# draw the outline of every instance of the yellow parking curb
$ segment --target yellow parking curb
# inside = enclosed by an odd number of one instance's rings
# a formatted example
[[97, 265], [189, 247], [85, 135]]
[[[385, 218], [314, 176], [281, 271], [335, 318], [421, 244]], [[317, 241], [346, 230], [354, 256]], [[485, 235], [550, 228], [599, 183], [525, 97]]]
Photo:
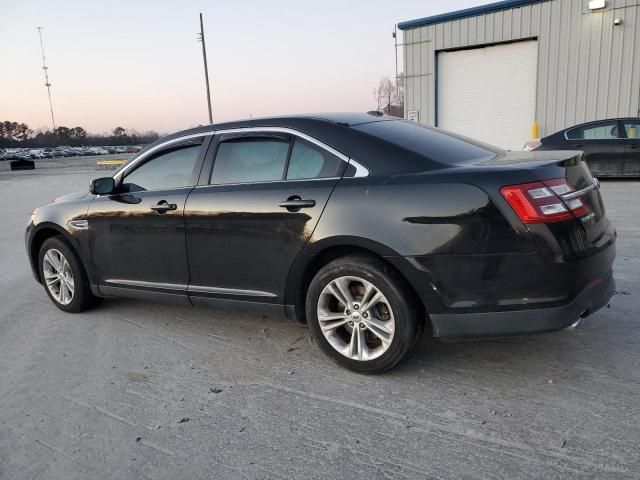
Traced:
[[102, 168], [115, 167], [120, 166], [125, 164], [127, 162], [124, 160], [100, 160], [96, 161], [97, 166], [98, 166]]

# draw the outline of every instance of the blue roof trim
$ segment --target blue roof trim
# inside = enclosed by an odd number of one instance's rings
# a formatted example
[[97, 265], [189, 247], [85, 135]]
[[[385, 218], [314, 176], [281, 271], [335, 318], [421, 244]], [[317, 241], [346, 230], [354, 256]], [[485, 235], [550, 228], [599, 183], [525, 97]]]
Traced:
[[400, 30], [404, 30], [413, 28], [447, 21], [466, 17], [480, 15], [507, 9], [519, 7], [531, 4], [539, 3], [546, 0], [505, 0], [497, 2], [465, 9], [412, 20], [402, 22], [397, 25]]

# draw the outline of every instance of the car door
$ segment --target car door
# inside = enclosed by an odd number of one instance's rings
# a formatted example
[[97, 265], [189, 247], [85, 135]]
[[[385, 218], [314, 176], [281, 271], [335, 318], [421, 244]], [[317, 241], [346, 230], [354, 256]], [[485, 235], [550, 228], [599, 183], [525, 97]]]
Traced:
[[171, 143], [148, 156], [125, 171], [114, 194], [96, 197], [90, 204], [88, 215], [89, 227], [89, 242], [92, 266], [97, 276], [100, 290], [104, 294], [129, 294], [133, 296], [149, 296], [154, 294], [158, 297], [182, 295], [187, 302], [186, 292], [189, 276], [185, 244], [184, 206], [188, 195], [195, 186], [202, 163], [205, 136]]
[[619, 126], [617, 120], [608, 120], [579, 126], [567, 131], [566, 138], [571, 149], [582, 150], [584, 154], [584, 158], [594, 176], [620, 176], [624, 171], [625, 146], [622, 140]]
[[240, 301], [276, 305], [282, 305], [287, 276], [295, 258], [304, 247], [312, 233], [335, 185], [347, 166], [348, 158], [308, 137], [266, 129], [248, 132], [230, 132], [217, 134], [204, 168], [211, 164], [211, 176], [201, 181], [188, 198], [185, 210], [187, 233], [187, 251], [191, 274], [188, 292], [193, 303], [207, 303], [222, 307], [230, 300], [236, 307]]
[[625, 137], [624, 141], [625, 145], [625, 162], [624, 174], [627, 176], [640, 176], [640, 119], [626, 119], [620, 121]]

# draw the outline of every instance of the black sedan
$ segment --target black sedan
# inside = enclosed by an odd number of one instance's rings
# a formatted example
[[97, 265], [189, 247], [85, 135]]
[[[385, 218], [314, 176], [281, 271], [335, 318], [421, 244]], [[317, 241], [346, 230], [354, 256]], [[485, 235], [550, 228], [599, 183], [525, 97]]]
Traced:
[[640, 118], [619, 118], [591, 122], [570, 127], [543, 138], [529, 142], [525, 146], [525, 150], [579, 150], [584, 152], [583, 158], [589, 166], [593, 174], [599, 177], [640, 177]]
[[154, 143], [112, 176], [93, 180], [89, 191], [66, 196], [33, 211], [26, 233], [27, 252], [35, 275], [56, 307], [68, 312], [81, 312], [109, 295], [200, 304], [280, 315], [308, 325], [319, 347], [342, 365], [367, 374], [386, 371], [408, 355], [426, 326], [437, 337], [452, 339], [545, 332], [568, 327], [607, 304], [615, 288], [612, 273], [616, 234], [605, 213], [599, 190], [579, 152], [506, 152], [444, 131], [374, 113], [300, 116], [251, 120], [201, 127], [173, 134]]

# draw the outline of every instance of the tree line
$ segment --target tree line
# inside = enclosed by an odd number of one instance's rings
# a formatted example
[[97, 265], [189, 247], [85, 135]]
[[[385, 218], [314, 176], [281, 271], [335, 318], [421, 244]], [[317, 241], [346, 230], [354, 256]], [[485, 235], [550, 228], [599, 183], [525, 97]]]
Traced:
[[34, 132], [26, 123], [7, 121], [0, 121], [0, 148], [15, 147], [31, 148], [54, 147], [62, 145], [69, 146], [92, 146], [115, 145], [142, 145], [150, 143], [161, 137], [156, 131], [149, 131], [142, 133], [132, 129], [128, 130], [119, 126], [113, 129], [110, 134], [91, 134], [81, 127], [71, 127], [59, 126], [53, 130], [39, 131]]

